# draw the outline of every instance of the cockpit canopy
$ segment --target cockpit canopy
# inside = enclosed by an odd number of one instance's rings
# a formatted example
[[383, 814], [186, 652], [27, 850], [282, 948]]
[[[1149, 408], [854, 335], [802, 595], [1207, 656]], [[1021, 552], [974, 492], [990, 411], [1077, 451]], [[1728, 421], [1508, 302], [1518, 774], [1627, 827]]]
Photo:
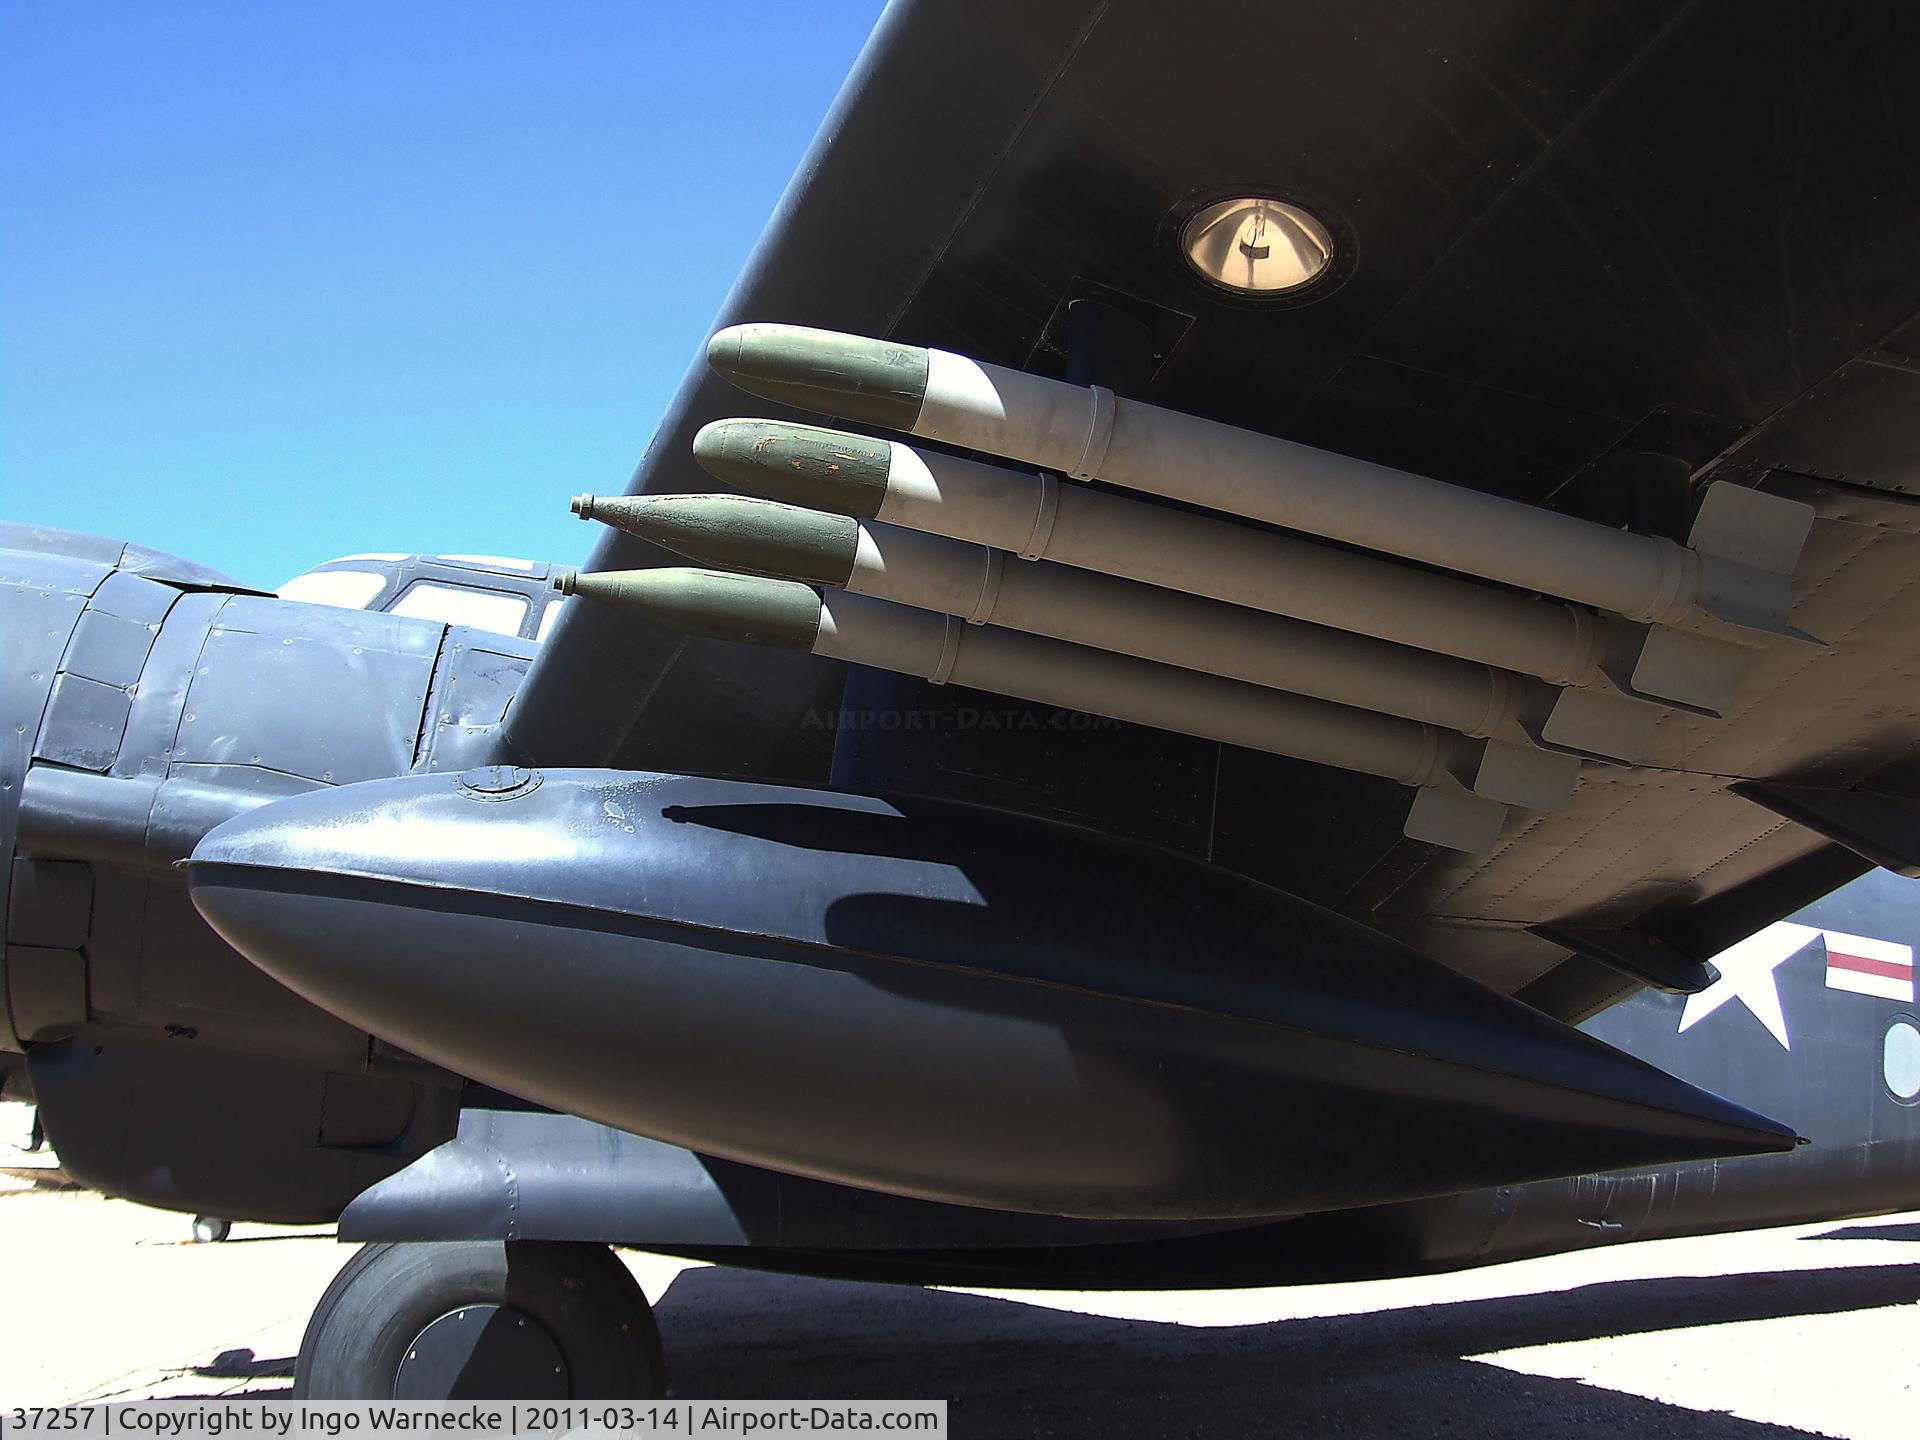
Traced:
[[498, 556], [367, 553], [335, 558], [296, 576], [277, 589], [280, 598], [341, 608], [370, 610], [443, 622], [537, 641], [546, 638], [565, 600], [550, 588], [551, 565]]

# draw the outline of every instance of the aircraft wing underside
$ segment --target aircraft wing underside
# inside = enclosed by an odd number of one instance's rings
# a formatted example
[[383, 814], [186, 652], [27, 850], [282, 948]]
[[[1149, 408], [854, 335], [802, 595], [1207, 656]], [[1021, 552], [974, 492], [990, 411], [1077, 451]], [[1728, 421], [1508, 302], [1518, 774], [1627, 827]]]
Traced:
[[[1632, 3], [1600, 9], [1475, 0], [1426, 5], [1038, 0], [916, 1], [888, 11], [719, 319], [820, 326], [1056, 376], [1066, 364], [1068, 305], [1098, 299], [1139, 321], [1153, 352], [1142, 400], [1617, 527], [1687, 538], [1687, 508], [1715, 480], [1811, 504], [1817, 517], [1794, 571], [1792, 636], [1757, 643], [1738, 700], [1721, 715], [1666, 709], [1637, 764], [1584, 763], [1564, 809], [1511, 812], [1493, 849], [1472, 855], [1403, 836], [1410, 791], [1393, 781], [1149, 730], [1111, 744], [1105, 773], [1064, 766], [1054, 791], [955, 750], [944, 772], [949, 794], [1049, 811], [1172, 843], [1380, 927], [1464, 972], [1564, 1018], [1582, 1016], [1790, 911], [1899, 848], [1920, 699], [1920, 517], [1912, 417], [1920, 407], [1920, 189], [1906, 150], [1920, 134], [1920, 28], [1897, 7]], [[681, 637], [574, 600], [507, 716], [498, 753], [541, 764], [615, 764], [820, 783], [833, 767], [845, 667], [821, 658]], [[1337, 271], [1295, 304], [1242, 302], [1187, 273], [1175, 242], [1180, 220], [1208, 196], [1282, 194], [1324, 219], [1336, 244]], [[691, 456], [695, 431], [729, 415], [825, 421], [736, 391], [699, 359], [628, 486], [631, 494], [717, 489]], [[589, 570], [678, 562], [609, 531]], [[1087, 798], [1132, 787], [1152, 799], [1102, 808]], [[1736, 794], [1747, 780], [1795, 788]]]

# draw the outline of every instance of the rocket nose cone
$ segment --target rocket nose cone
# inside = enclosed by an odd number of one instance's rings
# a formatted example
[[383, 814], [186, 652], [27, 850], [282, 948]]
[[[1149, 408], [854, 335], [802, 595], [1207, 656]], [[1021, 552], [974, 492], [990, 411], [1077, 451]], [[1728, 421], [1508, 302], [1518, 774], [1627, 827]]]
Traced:
[[744, 373], [745, 359], [749, 334], [758, 327], [750, 325], [734, 325], [718, 330], [709, 340], [707, 354], [709, 365], [718, 373], [730, 380]]
[[732, 495], [670, 495], [644, 497], [627, 503], [631, 509], [617, 521], [620, 528], [702, 564], [763, 576], [834, 586], [846, 585], [853, 569], [859, 544], [859, 522], [844, 515], [823, 513], [770, 500]]
[[821, 627], [822, 599], [809, 585], [790, 580], [687, 567], [662, 567], [649, 570], [585, 574], [575, 577], [575, 593], [593, 602], [618, 606], [654, 624], [709, 638], [806, 650], [812, 647]]
[[755, 482], [762, 467], [755, 458], [753, 431], [769, 432], [776, 429], [778, 422], [756, 422], [743, 419], [724, 419], [706, 424], [696, 433], [691, 451], [697, 463], [711, 475], [736, 489], [759, 494], [762, 488]]
[[715, 371], [745, 390], [805, 409], [902, 430], [912, 429], [925, 397], [929, 366], [928, 352], [923, 348], [798, 326], [773, 324], [742, 324], [721, 329], [708, 343], [708, 360]]
[[728, 419], [709, 423], [698, 432], [693, 443], [694, 458], [710, 475], [734, 490], [859, 519], [874, 519], [886, 495], [892, 457], [888, 443], [850, 432], [766, 419]]

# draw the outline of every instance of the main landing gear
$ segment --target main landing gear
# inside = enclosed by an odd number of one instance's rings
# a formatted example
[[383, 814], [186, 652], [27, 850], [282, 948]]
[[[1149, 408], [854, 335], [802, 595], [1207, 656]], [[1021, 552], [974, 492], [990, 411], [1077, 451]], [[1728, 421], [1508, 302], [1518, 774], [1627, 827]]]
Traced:
[[301, 1342], [293, 1394], [306, 1399], [519, 1399], [654, 1398], [665, 1391], [660, 1340], [648, 1301], [627, 1269], [606, 1246], [579, 1243], [464, 1241], [366, 1245], [346, 1264], [318, 1303]]

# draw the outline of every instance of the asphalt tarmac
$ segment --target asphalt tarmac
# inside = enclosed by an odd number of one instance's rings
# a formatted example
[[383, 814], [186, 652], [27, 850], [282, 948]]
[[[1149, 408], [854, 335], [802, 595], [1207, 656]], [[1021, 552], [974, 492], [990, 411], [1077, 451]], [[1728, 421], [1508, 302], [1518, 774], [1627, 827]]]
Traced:
[[[1606, 1436], [1752, 1436], [1809, 1432], [1877, 1440], [1920, 1436], [1920, 1212], [1866, 1221], [1625, 1246], [1420, 1280], [1183, 1294], [994, 1294], [819, 1282], [628, 1257], [658, 1310], [675, 1394], [718, 1398], [948, 1397], [956, 1436]], [[305, 1315], [348, 1253], [323, 1231], [239, 1225], [226, 1243], [190, 1245], [188, 1218], [0, 1176], [0, 1402], [287, 1392]]]

